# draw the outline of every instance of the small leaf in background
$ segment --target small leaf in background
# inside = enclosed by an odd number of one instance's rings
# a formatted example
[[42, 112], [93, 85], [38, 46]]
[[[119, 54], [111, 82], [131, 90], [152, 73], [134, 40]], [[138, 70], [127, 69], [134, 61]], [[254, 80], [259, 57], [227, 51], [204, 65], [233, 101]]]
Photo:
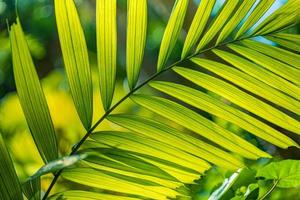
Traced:
[[296, 187], [300, 186], [300, 161], [298, 160], [284, 160], [277, 162], [273, 162], [261, 168], [257, 171], [256, 177], [262, 177], [266, 179], [267, 180], [277, 180], [279, 181], [277, 185], [277, 187], [286, 188]]
[[25, 116], [32, 135], [39, 151], [41, 156], [45, 163], [55, 160], [58, 156], [58, 150], [55, 132], [45, 97], [33, 62], [30, 53], [28, 46], [26, 41], [20, 24], [19, 19], [17, 19], [17, 23], [11, 26], [10, 35], [11, 47], [12, 51], [13, 69], [17, 91], [23, 111]]
[[84, 35], [76, 9], [75, 5], [73, 0], [55, 0], [55, 10], [58, 32], [66, 71], [69, 82], [70, 89], [76, 109], [80, 118], [82, 123], [86, 130], [90, 128], [92, 120], [93, 110], [93, 95], [92, 80], [89, 62], [88, 52]]
[[126, 63], [127, 75], [129, 86], [131, 90], [135, 87], [139, 76], [141, 65], [143, 60], [145, 44], [146, 40], [147, 20], [147, 0], [128, 0], [127, 5], [128, 6], [127, 11], [128, 15], [127, 20], [127, 33], [126, 56]]
[[5, 143], [2, 137], [1, 132], [0, 135], [0, 199], [2, 200], [23, 199], [20, 184], [11, 159], [8, 151], [5, 145]]
[[117, 0], [97, 0], [96, 4], [96, 17], [97, 49], [97, 53], [99, 73], [100, 89], [102, 101], [103, 106], [106, 111], [110, 108], [113, 97], [115, 85], [116, 73], [117, 49], [117, 10]]
[[158, 59], [157, 67], [157, 71], [162, 71], [175, 45], [181, 30], [184, 20], [188, 4], [188, 0], [176, 0], [173, 9], [166, 27], [165, 30], [161, 43]]

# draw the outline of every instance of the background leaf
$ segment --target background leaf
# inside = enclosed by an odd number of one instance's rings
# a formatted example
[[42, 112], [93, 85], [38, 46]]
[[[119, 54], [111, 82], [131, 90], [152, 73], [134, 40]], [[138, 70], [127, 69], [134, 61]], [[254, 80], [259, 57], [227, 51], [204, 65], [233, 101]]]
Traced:
[[283, 188], [298, 187], [300, 184], [300, 161], [298, 160], [284, 160], [277, 162], [273, 162], [263, 167], [258, 169], [256, 176], [265, 178], [267, 180], [279, 180], [278, 185], [276, 186]]

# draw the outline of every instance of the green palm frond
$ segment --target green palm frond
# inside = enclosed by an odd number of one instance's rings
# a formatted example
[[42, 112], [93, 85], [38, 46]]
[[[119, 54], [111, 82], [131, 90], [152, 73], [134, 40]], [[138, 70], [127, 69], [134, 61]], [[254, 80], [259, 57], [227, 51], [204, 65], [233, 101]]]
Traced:
[[65, 66], [67, 75], [68, 76], [71, 93], [73, 97], [75, 106], [82, 123], [87, 131], [90, 127], [92, 122], [93, 106], [93, 97], [92, 80], [89, 63], [88, 53], [84, 36], [76, 10], [75, 6], [72, 0], [63, 1], [57, 0], [55, 2], [55, 9], [56, 13], [57, 25]]
[[[158, 56], [157, 72], [139, 85], [135, 86], [137, 82], [144, 52], [147, 23], [146, 1], [128, 0], [127, 75], [131, 91], [119, 101], [111, 107], [116, 77], [117, 42], [116, 9], [117, 1], [97, 0], [97, 49], [101, 98], [106, 113], [90, 128], [91, 106], [91, 95], [90, 74], [84, 37], [75, 8], [71, 0], [56, 1], [56, 16], [63, 55], [75, 105], [83, 124], [88, 130], [69, 155], [84, 154], [90, 155], [77, 165], [56, 172], [55, 177], [45, 195], [45, 200], [59, 177], [87, 186], [82, 191], [72, 190], [52, 195], [51, 199], [128, 199], [164, 199], [181, 197], [191, 199], [185, 185], [192, 184], [214, 165], [234, 170], [245, 166], [244, 160], [255, 160], [263, 157], [268, 159], [272, 156], [235, 133], [219, 125], [213, 118], [218, 117], [231, 123], [267, 142], [281, 148], [299, 145], [286, 135], [286, 131], [300, 135], [300, 63], [299, 58], [300, 36], [284, 33], [284, 30], [298, 23], [300, 16], [300, 0], [291, 0], [260, 22], [261, 18], [273, 4], [273, 0], [250, 1], [227, 0], [215, 17], [210, 19], [215, 2], [202, 0], [187, 34], [180, 60], [170, 65], [166, 65], [181, 32], [189, 0], [177, 0], [165, 29]], [[21, 29], [19, 25], [12, 25], [11, 36], [16, 82], [21, 103], [36, 143], [43, 158], [47, 161], [57, 159], [57, 153], [45, 156], [47, 152], [57, 152], [56, 141], [54, 141], [46, 105], [25, 41], [15, 39], [22, 38], [22, 32], [15, 33], [15, 28]], [[124, 113], [116, 115], [110, 114], [129, 97], [140, 108], [144, 108], [159, 115], [158, 119]], [[153, 81], [166, 72], [175, 73], [194, 84], [194, 87], [168, 81]], [[127, 131], [112, 130], [94, 133], [95, 128], [105, 119], [127, 130]], [[149, 85], [153, 88], [167, 95], [136, 94], [144, 85]], [[274, 46], [260, 42], [258, 36], [267, 38], [279, 45]], [[207, 52], [215, 54], [216, 60], [203, 58]], [[37, 95], [29, 96], [30, 91], [37, 88]], [[203, 117], [201, 110], [208, 113], [212, 118]], [[20, 56], [27, 61], [21, 64]], [[72, 18], [64, 18], [64, 15], [72, 15]], [[42, 139], [39, 134], [44, 129]], [[44, 120], [33, 121], [38, 117]], [[82, 48], [73, 48], [78, 45]]]

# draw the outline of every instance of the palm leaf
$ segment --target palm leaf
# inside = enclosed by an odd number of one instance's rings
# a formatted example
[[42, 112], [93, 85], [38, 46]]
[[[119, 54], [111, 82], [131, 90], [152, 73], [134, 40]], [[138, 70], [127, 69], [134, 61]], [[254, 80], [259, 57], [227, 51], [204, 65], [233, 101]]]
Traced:
[[11, 26], [10, 35], [12, 53], [13, 67], [16, 86], [21, 105], [29, 127], [40, 154], [42, 158], [46, 163], [57, 158], [58, 154], [57, 144], [55, 132], [44, 94], [37, 75], [22, 29], [18, 18], [17, 23]]
[[268, 39], [275, 42], [281, 46], [289, 49], [293, 51], [295, 51], [300, 52], [300, 40], [299, 35], [289, 34], [283, 34], [280, 33], [276, 34], [267, 36], [267, 40]]
[[215, 3], [215, 0], [203, 0], [199, 5], [196, 13], [189, 29], [183, 48], [181, 57], [184, 58], [190, 53], [192, 47], [196, 44], [204, 30], [208, 20], [211, 14], [211, 12]]
[[243, 35], [249, 31], [249, 29], [255, 25], [259, 20], [268, 10], [273, 4], [276, 1], [274, 0], [262, 0], [260, 1], [259, 1], [257, 6], [255, 7], [253, 11], [245, 21], [237, 32], [235, 36], [235, 39], [239, 38]]
[[138, 79], [143, 58], [144, 51], [146, 40], [147, 16], [147, 0], [129, 0], [127, 4], [128, 4], [127, 12], [128, 12], [127, 36], [126, 53], [127, 58], [126, 61], [127, 73], [128, 83], [131, 90], [135, 87]]
[[66, 71], [68, 77], [71, 93], [73, 97], [74, 103], [77, 110], [79, 116], [84, 126], [87, 130], [90, 128], [92, 119], [93, 109], [92, 86], [92, 82], [87, 49], [85, 40], [84, 35], [73, 0], [55, 0], [55, 9], [57, 25]]
[[171, 14], [167, 25], [161, 42], [157, 66], [157, 71], [161, 71], [164, 68], [167, 61], [175, 45], [183, 24], [186, 11], [188, 4], [188, 0], [176, 0]]
[[102, 99], [102, 103], [105, 110], [109, 110], [112, 100], [114, 91], [116, 75], [116, 67], [117, 45], [117, 36], [116, 11], [117, 1], [115, 0], [107, 1], [109, 0], [97, 0], [96, 10], [97, 38], [97, 51], [99, 74], [100, 86], [100, 90]]
[[197, 47], [196, 52], [198, 52], [204, 48], [217, 34], [222, 28], [230, 17], [236, 6], [238, 5], [239, 1], [237, 0], [227, 0], [225, 4], [216, 18], [212, 24], [202, 38], [199, 43]]
[[[298, 23], [299, 13], [299, 0], [291, 0], [263, 20], [261, 18], [275, 1], [247, 1], [227, 0], [215, 17], [210, 19], [215, 1], [201, 1], [187, 35], [180, 60], [168, 66], [166, 65], [181, 32], [188, 4], [188, 0], [176, 0], [163, 36], [158, 57], [157, 72], [135, 88], [142, 61], [146, 27], [145, 23], [146, 13], [136, 9], [140, 7], [146, 11], [146, 1], [128, 1], [127, 70], [129, 84], [131, 91], [110, 108], [114, 91], [116, 67], [116, 1], [97, 0], [97, 42], [101, 97], [106, 113], [87, 132], [69, 155], [80, 153], [91, 155], [75, 166], [58, 171], [44, 198], [46, 198], [60, 174], [66, 179], [87, 186], [90, 191], [67, 191], [55, 194], [51, 198], [67, 198], [76, 199], [94, 196], [95, 199], [147, 199], [190, 198], [186, 185], [195, 183], [211, 166], [216, 165], [232, 170], [244, 167], [247, 160], [255, 160], [262, 157], [270, 158], [270, 155], [244, 139], [245, 132], [281, 148], [300, 145], [284, 134], [288, 132], [299, 134], [300, 123], [299, 118], [300, 111], [299, 68], [298, 55], [295, 51], [299, 50], [299, 36], [280, 32]], [[124, 113], [112, 115], [112, 111], [129, 98], [134, 101], [138, 108], [146, 108], [156, 116], [151, 119], [134, 114], [130, 115]], [[182, 83], [174, 83], [170, 81], [152, 81], [162, 74], [171, 71], [194, 83], [188, 86]], [[105, 119], [122, 127], [124, 131], [111, 130], [94, 133], [95, 128]], [[152, 87], [168, 95], [164, 96], [149, 94], [133, 94], [148, 83]], [[225, 128], [217, 122], [218, 117], [236, 125], [243, 131], [239, 134]], [[266, 37], [282, 47], [277, 47], [262, 43], [257, 36]], [[198, 58], [205, 57], [207, 53], [214, 53], [218, 59]], [[174, 97], [180, 101], [170, 100], [169, 96]], [[206, 115], [199, 111], [204, 111]]]
[[1, 133], [0, 134], [0, 198], [3, 200], [19, 199], [23, 199], [22, 194], [21, 187], [11, 159], [9, 153], [7, 149]]

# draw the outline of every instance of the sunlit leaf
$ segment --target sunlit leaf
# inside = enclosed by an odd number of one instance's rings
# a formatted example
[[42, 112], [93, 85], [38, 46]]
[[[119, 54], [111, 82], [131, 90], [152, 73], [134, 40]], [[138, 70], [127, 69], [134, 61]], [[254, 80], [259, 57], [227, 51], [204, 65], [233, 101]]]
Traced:
[[100, 193], [92, 192], [77, 190], [70, 190], [65, 192], [59, 193], [51, 197], [50, 196], [50, 200], [62, 199], [81, 200], [92, 200], [90, 199], [97, 200], [139, 200], [139, 198], [129, 197], [116, 195], [108, 194], [104, 194]]
[[234, 157], [226, 152], [219, 149], [196, 138], [184, 133], [164, 124], [155, 121], [150, 119], [145, 118], [132, 115], [112, 115], [107, 118], [111, 121], [123, 127], [159, 141], [163, 142], [187, 152], [194, 155], [204, 159], [219, 166], [231, 169], [235, 169], [241, 165], [240, 161], [239, 161]]
[[200, 91], [198, 91], [189, 87], [177, 84], [159, 81], [160, 82], [152, 82], [150, 85], [156, 89], [157, 89], [191, 105], [221, 118], [222, 118], [239, 126], [253, 134], [261, 138], [282, 148], [286, 148], [290, 146], [299, 146], [295, 142], [285, 135], [248, 114], [241, 111], [227, 104], [220, 100]]
[[92, 138], [96, 140], [101, 143], [121, 149], [129, 151], [156, 157], [176, 164], [180, 166], [185, 167], [191, 169], [196, 172], [202, 173], [211, 166], [205, 161], [195, 156], [181, 150], [177, 148], [170, 146], [163, 142], [157, 141], [147, 137], [141, 136], [139, 134], [127, 132], [100, 132], [93, 134]]
[[246, 59], [236, 55], [228, 52], [215, 49], [213, 52], [223, 59], [231, 64], [238, 69], [246, 73], [267, 84], [278, 90], [291, 96], [299, 101], [300, 99], [300, 88], [283, 78], [258, 65]]
[[163, 98], [141, 95], [135, 95], [131, 97], [136, 103], [177, 123], [187, 128], [221, 146], [230, 151], [234, 152], [243, 156], [247, 158], [254, 159], [261, 157], [268, 157], [270, 156], [253, 145], [247, 142], [238, 136], [211, 121], [191, 110], [179, 104]]
[[239, 1], [237, 0], [228, 0], [224, 6], [223, 5], [222, 9], [218, 15], [200, 41], [197, 47], [196, 52], [198, 52], [204, 48], [217, 34], [222, 28], [228, 20], [230, 17], [236, 6], [238, 5]]
[[276, 1], [274, 0], [262, 0], [258, 2], [258, 4], [250, 15], [246, 18], [245, 22], [241, 25], [241, 27], [236, 34], [234, 39], [237, 39], [244, 35], [252, 26], [256, 24], [259, 20], [268, 10], [273, 4]]
[[279, 34], [275, 34], [267, 36], [267, 40], [268, 39], [275, 42], [281, 46], [285, 48], [287, 48], [293, 51], [295, 51], [300, 52], [300, 39], [299, 35], [291, 34], [277, 33]]
[[131, 194], [149, 198], [154, 199], [161, 200], [166, 199], [169, 197], [175, 198], [179, 193], [173, 190], [154, 184], [146, 183], [142, 184], [136, 183], [132, 181], [126, 180], [125, 177], [120, 177], [109, 175], [102, 171], [94, 169], [88, 168], [84, 168], [76, 167], [78, 168], [64, 170], [63, 177], [69, 180], [85, 185], [97, 188], [102, 189], [119, 192], [120, 193]]
[[181, 30], [184, 20], [188, 4], [188, 0], [176, 0], [174, 6], [164, 33], [160, 47], [157, 66], [157, 71], [161, 71], [164, 68], [167, 61], [175, 45]]
[[277, 75], [282, 77], [289, 81], [298, 85], [300, 85], [300, 76], [297, 75], [300, 74], [300, 70], [274, 59], [267, 56], [257, 51], [238, 45], [231, 44], [226, 46], [228, 46], [228, 47], [242, 55], [256, 63]]
[[[242, 88], [256, 95], [266, 99], [271, 102], [283, 107], [297, 114], [300, 114], [300, 102], [289, 96], [284, 94], [262, 82], [234, 68], [224, 64], [206, 59], [196, 58], [192, 59], [192, 61], [201, 67], [206, 69], [220, 76]], [[284, 69], [287, 70], [289, 69]]]
[[91, 125], [93, 110], [93, 94], [91, 73], [89, 63], [88, 52], [83, 31], [80, 22], [73, 0], [55, 0], [55, 9], [56, 19], [60, 42], [61, 47], [66, 71], [67, 75], [69, 81], [70, 89], [74, 102], [76, 108], [79, 116], [85, 128], [85, 129], [89, 129]]
[[256, 1], [257, 0], [246, 0], [248, 1], [243, 1], [235, 13], [231, 18], [229, 22], [224, 26], [220, 34], [219, 35], [217, 40], [216, 45], [225, 40], [232, 32], [236, 27], [239, 24], [249, 11]]
[[131, 90], [135, 87], [138, 79], [143, 58], [146, 39], [147, 19], [147, 0], [128, 0], [127, 5], [127, 35], [126, 54], [126, 58], [127, 75], [129, 86]]
[[300, 55], [286, 50], [281, 48], [269, 45], [259, 42], [252, 40], [245, 40], [241, 42], [244, 45], [254, 50], [256, 50], [268, 56], [281, 61], [300, 70]]
[[116, 14], [117, 0], [96, 0], [96, 16], [97, 38], [97, 53], [99, 73], [100, 87], [102, 102], [104, 109], [107, 110], [109, 109], [112, 101], [114, 92], [116, 75], [117, 50], [117, 25]]
[[299, 132], [300, 122], [281, 111], [245, 92], [241, 90], [237, 87], [233, 85], [222, 80], [201, 72], [180, 67], [176, 67], [174, 70], [185, 78], [204, 88], [209, 90], [229, 100], [239, 106], [281, 127], [294, 132], [295, 133], [300, 134]]
[[0, 134], [0, 199], [3, 200], [19, 199], [23, 199], [20, 185], [14, 166], [7, 149], [1, 133]]
[[207, 23], [211, 14], [211, 12], [215, 3], [215, 0], [202, 0], [199, 5], [190, 27], [183, 47], [181, 58], [185, 58], [189, 53], [194, 45], [196, 44], [204, 30]]
[[57, 144], [55, 132], [50, 115], [49, 111], [43, 91], [41, 86], [25, 39], [19, 20], [17, 20], [17, 24], [12, 24], [10, 32], [10, 36], [12, 52], [13, 68], [16, 86], [21, 105], [28, 124], [33, 137], [41, 156], [46, 163], [57, 158], [58, 156]]
[[300, 17], [300, 11], [299, 0], [290, 0], [285, 3], [285, 4], [275, 11], [259, 24], [253, 31], [254, 35], [266, 35], [266, 34], [275, 32], [292, 26], [298, 23], [299, 23]]

